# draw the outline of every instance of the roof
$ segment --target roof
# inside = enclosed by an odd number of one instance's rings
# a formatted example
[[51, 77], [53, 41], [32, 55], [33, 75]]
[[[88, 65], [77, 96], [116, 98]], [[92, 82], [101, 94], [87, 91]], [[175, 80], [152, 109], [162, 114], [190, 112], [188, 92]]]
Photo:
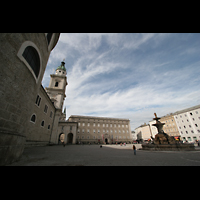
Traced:
[[62, 61], [60, 66], [57, 66], [59, 67], [55, 70], [62, 70], [66, 71], [65, 64], [65, 63], [66, 62]]
[[90, 118], [93, 119], [97, 119], [112, 120], [123, 120], [126, 121], [124, 120], [129, 121], [129, 119], [119, 118], [114, 118], [106, 117], [102, 117], [88, 116], [74, 115], [72, 115], [68, 118], [88, 118], [86, 119]]
[[177, 111], [174, 113], [173, 114], [175, 115], [179, 114], [190, 111], [200, 108], [200, 105], [198, 105], [185, 109], [178, 111]]

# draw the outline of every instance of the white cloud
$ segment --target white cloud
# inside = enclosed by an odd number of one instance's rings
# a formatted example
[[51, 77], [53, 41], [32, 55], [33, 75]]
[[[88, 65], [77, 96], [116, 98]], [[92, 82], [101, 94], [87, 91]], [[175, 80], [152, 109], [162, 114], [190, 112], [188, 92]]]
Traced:
[[[109, 34], [105, 33], [97, 34], [92, 34], [84, 33], [82, 34], [61, 34], [59, 42], [53, 51], [50, 57], [43, 81], [47, 85], [49, 75], [60, 63], [66, 57], [66, 62], [68, 85], [66, 89], [66, 98], [64, 106], [67, 106], [67, 118], [71, 115], [84, 115], [89, 114], [99, 116], [130, 118], [132, 130], [144, 122], [147, 122], [153, 118], [153, 113], [157, 112], [158, 116], [161, 116], [190, 106], [197, 105], [200, 98], [199, 79], [198, 75], [200, 72], [200, 60], [184, 62], [173, 57], [174, 53], [177, 55], [192, 55], [195, 51], [195, 46], [188, 48], [181, 47], [174, 50], [171, 46], [170, 39], [175, 36], [171, 34]], [[165, 48], [172, 49], [172, 53], [164, 50]], [[105, 47], [102, 41], [107, 42]]]

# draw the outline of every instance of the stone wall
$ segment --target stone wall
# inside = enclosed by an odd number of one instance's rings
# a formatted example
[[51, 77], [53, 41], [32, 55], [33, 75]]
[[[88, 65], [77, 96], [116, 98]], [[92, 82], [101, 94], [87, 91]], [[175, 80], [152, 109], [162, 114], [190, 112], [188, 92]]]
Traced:
[[[12, 162], [18, 159], [23, 151], [25, 139], [27, 132], [31, 114], [34, 112], [34, 106], [35, 100], [40, 88], [41, 83], [45, 70], [46, 66], [50, 53], [51, 49], [48, 51], [48, 45], [45, 33], [0, 33], [0, 75], [0, 96], [1, 100], [0, 115], [0, 142], [1, 140], [0, 153], [1, 161], [0, 165], [4, 165], [10, 162]], [[39, 75], [37, 81], [34, 77], [30, 70], [27, 66], [20, 57], [20, 52], [22, 49], [24, 43], [34, 44], [40, 57], [40, 70]], [[11, 153], [5, 156], [4, 152], [7, 147], [12, 148], [13, 145], [15, 148], [13, 146], [13, 151], [8, 151]], [[58, 34], [57, 40], [59, 36]]]

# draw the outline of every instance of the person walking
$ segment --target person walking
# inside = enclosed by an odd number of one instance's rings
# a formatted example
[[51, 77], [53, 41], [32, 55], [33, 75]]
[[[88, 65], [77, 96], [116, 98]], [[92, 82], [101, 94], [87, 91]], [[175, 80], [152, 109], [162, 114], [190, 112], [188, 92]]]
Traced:
[[133, 147], [134, 155], [136, 155], [136, 148], [134, 144]]

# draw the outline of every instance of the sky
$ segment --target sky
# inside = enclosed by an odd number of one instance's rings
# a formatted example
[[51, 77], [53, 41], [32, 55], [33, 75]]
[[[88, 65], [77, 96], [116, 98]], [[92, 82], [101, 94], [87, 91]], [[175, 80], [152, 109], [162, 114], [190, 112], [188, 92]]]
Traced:
[[42, 83], [43, 87], [48, 87], [50, 80], [50, 74], [55, 73], [56, 68], [60, 65], [62, 60], [65, 59], [65, 66], [67, 70], [67, 79], [66, 96], [63, 109], [66, 107], [66, 115], [67, 119], [72, 115], [82, 115], [104, 117], [109, 117], [130, 119], [131, 131], [144, 123], [150, 123], [156, 111], [158, 117], [200, 104], [200, 33], [61, 33], [58, 43], [52, 51], [48, 61]]

